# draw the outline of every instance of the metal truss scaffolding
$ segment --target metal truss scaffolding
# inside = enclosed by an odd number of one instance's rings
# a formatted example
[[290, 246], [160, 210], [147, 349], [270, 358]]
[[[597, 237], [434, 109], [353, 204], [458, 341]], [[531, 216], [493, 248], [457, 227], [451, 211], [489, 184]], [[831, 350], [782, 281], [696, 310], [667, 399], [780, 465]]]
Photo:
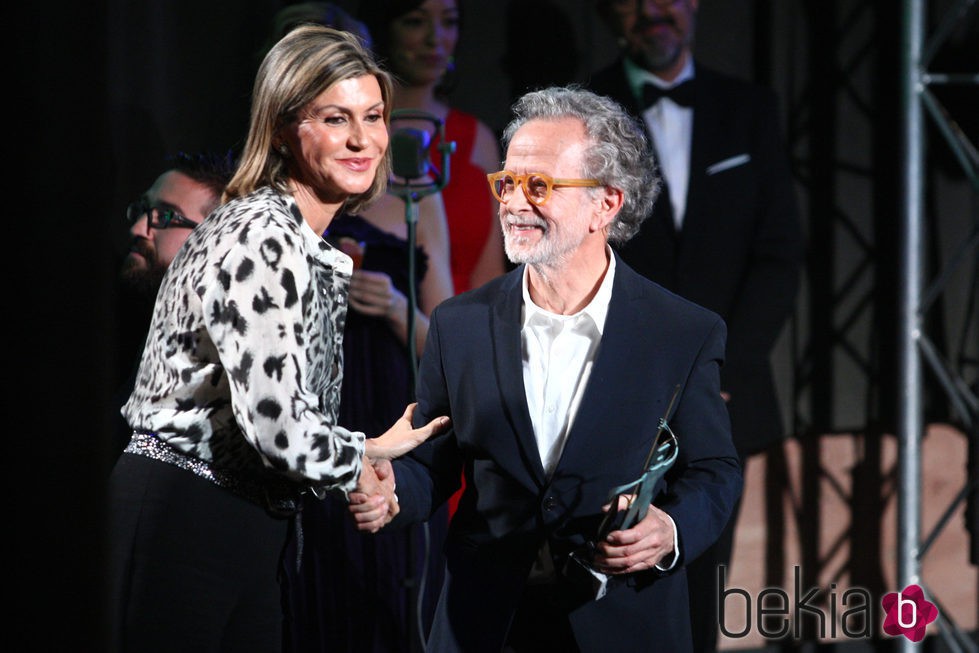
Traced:
[[[967, 501], [966, 517], [971, 534], [972, 564], [977, 564], [976, 502], [977, 484], [977, 429], [979, 425], [979, 401], [974, 387], [970, 387], [963, 374], [965, 366], [976, 365], [962, 354], [954, 364], [944, 359], [929, 332], [927, 316], [953, 273], [971, 261], [974, 267], [979, 246], [979, 214], [973, 201], [970, 233], [937, 276], [925, 284], [925, 246], [926, 114], [931, 118], [968, 178], [974, 196], [979, 193], [979, 152], [932, 90], [936, 86], [950, 84], [979, 85], [979, 73], [949, 74], [930, 71], [934, 58], [956, 25], [974, 8], [975, 0], [955, 1], [926, 42], [926, 0], [904, 0], [901, 50], [902, 160], [903, 167], [901, 224], [902, 228], [899, 327], [899, 366], [900, 392], [898, 404], [899, 473], [898, 500], [898, 583], [901, 588], [913, 583], [923, 587], [930, 600], [940, 605], [940, 634], [951, 651], [977, 651], [977, 645], [963, 634], [921, 578], [921, 561], [940, 530], [945, 527], [954, 508]], [[970, 437], [966, 485], [930, 535], [921, 540], [921, 447], [925, 423], [923, 371], [927, 366], [947, 395], [955, 419]], [[974, 277], [965, 316], [974, 316], [977, 286]], [[915, 645], [908, 639], [900, 638], [901, 650], [912, 651]], [[967, 319], [963, 337], [971, 333]]]
[[[791, 431], [799, 442], [800, 474], [795, 478], [785, 452], [766, 453], [766, 586], [785, 585], [785, 538], [794, 525], [799, 537], [803, 587], [827, 587], [849, 574], [849, 582], [877, 596], [917, 583], [939, 608], [938, 634], [950, 652], [977, 652], [976, 643], [964, 634], [941, 604], [941, 586], [933, 593], [921, 575], [922, 560], [943, 530], [964, 510], [971, 565], [979, 565], [979, 242], [979, 153], [976, 146], [979, 129], [979, 60], [967, 71], [942, 72], [951, 52], [979, 52], [979, 38], [961, 40], [963, 25], [975, 25], [979, 0], [844, 0], [799, 0], [793, 3], [761, 1], [756, 31], [763, 34], [774, 24], [771, 53], [756, 53], [756, 78], [775, 86], [787, 101], [787, 138], [808, 229], [808, 247], [803, 294], [790, 329], [793, 395]], [[922, 449], [929, 426], [945, 421], [968, 442], [968, 461], [950, 460], [948, 465], [966, 465], [966, 481], [928, 534], [922, 534]], [[895, 503], [897, 510], [895, 589], [881, 545], [892, 538], [881, 517]], [[849, 524], [836, 534], [821, 508], [827, 501], [849, 505]], [[845, 448], [849, 463], [841, 474], [827, 460]], [[803, 641], [817, 640], [821, 635], [803, 624]], [[911, 645], [904, 637], [881, 645]], [[946, 197], [949, 185], [955, 188], [954, 202]], [[956, 107], [963, 91], [974, 94]]]

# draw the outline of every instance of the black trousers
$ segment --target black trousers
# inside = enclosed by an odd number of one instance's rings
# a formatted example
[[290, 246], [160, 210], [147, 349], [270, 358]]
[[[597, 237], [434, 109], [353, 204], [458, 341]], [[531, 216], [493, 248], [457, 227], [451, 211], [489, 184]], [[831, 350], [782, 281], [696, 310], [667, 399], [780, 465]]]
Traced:
[[567, 587], [559, 582], [546, 584], [529, 584], [525, 589], [507, 637], [504, 653], [578, 653], [578, 649], [568, 617], [571, 607], [568, 601]]
[[278, 577], [282, 554], [290, 528], [290, 520], [271, 516], [265, 509], [181, 468], [138, 455], [123, 453], [111, 474], [109, 492], [108, 610], [111, 650], [116, 652], [161, 653], [280, 652], [283, 645], [283, 609]]

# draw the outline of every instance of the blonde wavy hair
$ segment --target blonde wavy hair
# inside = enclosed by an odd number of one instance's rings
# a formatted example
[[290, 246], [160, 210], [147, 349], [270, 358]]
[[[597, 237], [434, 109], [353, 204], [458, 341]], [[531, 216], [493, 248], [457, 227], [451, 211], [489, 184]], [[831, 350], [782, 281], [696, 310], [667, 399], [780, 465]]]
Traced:
[[[392, 82], [388, 74], [376, 62], [373, 56], [353, 34], [318, 25], [301, 25], [279, 40], [265, 56], [259, 68], [253, 90], [250, 124], [246, 143], [236, 171], [224, 192], [223, 202], [246, 195], [263, 186], [271, 186], [281, 192], [290, 192], [287, 159], [274, 148], [274, 138], [280, 128], [297, 118], [301, 110], [323, 92], [338, 82], [366, 75], [373, 75], [379, 83], [384, 104], [383, 121], [389, 126], [393, 102]], [[391, 166], [389, 150], [376, 171], [374, 182], [366, 192], [349, 197], [344, 210], [355, 213], [385, 192]]]

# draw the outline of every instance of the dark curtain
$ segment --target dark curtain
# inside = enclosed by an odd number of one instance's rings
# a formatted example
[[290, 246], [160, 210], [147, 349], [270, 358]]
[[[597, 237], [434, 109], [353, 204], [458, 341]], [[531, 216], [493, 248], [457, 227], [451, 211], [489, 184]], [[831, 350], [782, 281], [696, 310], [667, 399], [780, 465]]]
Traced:
[[166, 167], [166, 157], [177, 152], [239, 148], [245, 134], [251, 85], [273, 13], [284, 3], [271, 0], [224, 2], [110, 0], [91, 3], [36, 3], [19, 11], [7, 28], [13, 33], [15, 73], [7, 83], [8, 160], [4, 270], [8, 285], [5, 378], [6, 399], [7, 487], [12, 489], [13, 514], [6, 530], [15, 587], [10, 593], [15, 606], [6, 648], [21, 651], [104, 651], [103, 569], [104, 482], [118, 453], [112, 432], [117, 392], [131, 370], [149, 318], [126, 301], [116, 278], [127, 244], [127, 228], [122, 217], [127, 203], [143, 192]]

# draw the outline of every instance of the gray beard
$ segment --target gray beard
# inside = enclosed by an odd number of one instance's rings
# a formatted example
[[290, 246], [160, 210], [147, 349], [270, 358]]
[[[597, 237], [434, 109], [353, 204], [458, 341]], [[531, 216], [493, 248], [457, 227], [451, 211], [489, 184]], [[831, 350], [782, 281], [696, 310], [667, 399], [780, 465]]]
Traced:
[[650, 72], [656, 73], [669, 69], [678, 61], [683, 51], [682, 47], [670, 52], [651, 52], [644, 50], [639, 53], [630, 55], [631, 58], [642, 68]]

